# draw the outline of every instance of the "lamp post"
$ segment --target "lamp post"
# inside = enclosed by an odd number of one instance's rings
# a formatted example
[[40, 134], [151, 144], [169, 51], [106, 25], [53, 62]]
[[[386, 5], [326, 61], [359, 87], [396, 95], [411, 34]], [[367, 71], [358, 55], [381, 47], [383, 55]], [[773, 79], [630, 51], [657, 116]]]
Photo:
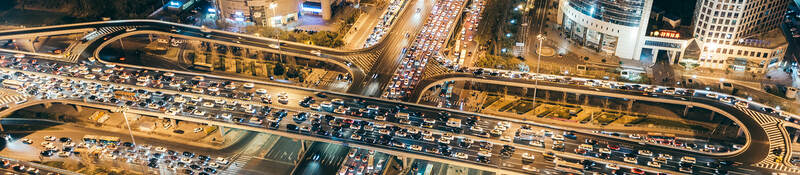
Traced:
[[[542, 49], [542, 45], [543, 41], [545, 38], [542, 34], [538, 34], [537, 37], [537, 38], [539, 41], [538, 51], [537, 56], [536, 75], [536, 76], [540, 76], [540, 62]], [[534, 106], [534, 113], [536, 112], [535, 110], [537, 107], [537, 101], [536, 101], [538, 86], [538, 78], [534, 78], [535, 85], [534, 88], [533, 104]]]
[[278, 5], [276, 2], [273, 2], [269, 4], [269, 8], [271, 9], [273, 13], [272, 18], [270, 23], [272, 24], [276, 34], [275, 37], [278, 43], [279, 57], [280, 60], [283, 60], [282, 59], [281, 40], [280, 39], [279, 34], [277, 30], [277, 27], [274, 22], [274, 18], [276, 17], [276, 9]]

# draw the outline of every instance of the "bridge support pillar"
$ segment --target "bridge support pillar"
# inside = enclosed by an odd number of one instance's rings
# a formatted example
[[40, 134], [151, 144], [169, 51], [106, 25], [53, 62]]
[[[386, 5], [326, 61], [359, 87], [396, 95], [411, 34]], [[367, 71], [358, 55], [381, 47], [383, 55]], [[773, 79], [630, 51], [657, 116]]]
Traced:
[[[800, 130], [796, 130], [794, 135], [792, 139], [791, 138], [791, 143], [796, 143], [798, 139], [798, 136], [800, 136]], [[1, 126], [0, 128], [1, 130]]]
[[220, 134], [220, 136], [223, 140], [226, 134], [227, 134], [224, 127], [222, 126], [218, 126], [218, 130], [220, 131], [218, 131]]
[[562, 92], [563, 96], [562, 97], [563, 102], [566, 103], [567, 103], [567, 92]]
[[295, 159], [296, 163], [299, 163], [301, 160], [304, 154], [308, 149], [309, 148], [308, 145], [305, 140], [299, 140], [300, 146], [301, 146], [299, 150], [298, 151], [298, 157]]
[[683, 111], [683, 117], [686, 117], [688, 114], [688, 110], [694, 106], [688, 105], [686, 105]]
[[635, 101], [634, 99], [629, 99], [631, 100], [628, 100], [627, 110], [630, 111], [632, 110], [633, 104]]
[[52, 103], [43, 103], [43, 105], [45, 109], [49, 109], [52, 105]]
[[19, 49], [23, 51], [34, 52], [35, 54], [36, 50], [33, 42], [35, 39], [36, 38], [25, 38], [23, 39], [19, 39], [18, 38], [17, 43], [20, 43], [18, 47], [20, 47]]
[[589, 101], [590, 101], [589, 96], [590, 95], [583, 95], [585, 96], [584, 105], [588, 105]]
[[171, 127], [173, 127], [177, 128], [177, 123], [176, 119], [170, 119], [170, 123]]
[[744, 130], [741, 128], [743, 126], [740, 126], [740, 128], [739, 128], [737, 133], [737, 137], [741, 137], [744, 133]]
[[713, 121], [715, 116], [715, 112], [713, 111], [711, 111], [711, 113], [709, 117], [709, 120], [712, 121]]
[[73, 106], [77, 112], [82, 112], [83, 110], [81, 106], [77, 105], [73, 105]]
[[544, 90], [545, 94], [545, 100], [549, 100], [550, 98], [550, 91], [546, 90]]

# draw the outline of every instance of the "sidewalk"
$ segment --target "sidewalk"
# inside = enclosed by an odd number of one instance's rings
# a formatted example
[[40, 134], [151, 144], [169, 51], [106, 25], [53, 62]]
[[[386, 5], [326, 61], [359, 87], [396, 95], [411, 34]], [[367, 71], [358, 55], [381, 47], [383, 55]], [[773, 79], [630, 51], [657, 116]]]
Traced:
[[383, 2], [378, 4], [362, 4], [360, 8], [364, 10], [358, 18], [358, 19], [349, 30], [343, 38], [345, 45], [341, 48], [348, 49], [358, 49], [363, 48], [364, 44], [371, 33], [370, 29], [375, 26], [376, 26], [380, 15], [383, 12], [378, 9], [384, 9], [385, 5]]

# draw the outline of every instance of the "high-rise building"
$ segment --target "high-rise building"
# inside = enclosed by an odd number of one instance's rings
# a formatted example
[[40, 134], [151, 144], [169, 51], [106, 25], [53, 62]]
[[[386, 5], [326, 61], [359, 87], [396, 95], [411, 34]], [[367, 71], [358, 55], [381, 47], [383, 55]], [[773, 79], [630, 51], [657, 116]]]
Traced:
[[784, 14], [788, 10], [789, 0], [698, 0], [695, 8], [693, 24], [693, 35], [702, 49], [700, 57], [696, 62], [702, 67], [759, 73], [765, 72], [767, 68], [781, 61], [786, 51], [788, 44], [780, 28]]
[[648, 18], [653, 0], [560, 0], [559, 7], [558, 21], [567, 37], [579, 44], [595, 50], [599, 52], [606, 52], [622, 58], [633, 59], [636, 54], [637, 49], [631, 49], [637, 46], [645, 32], [648, 22]]

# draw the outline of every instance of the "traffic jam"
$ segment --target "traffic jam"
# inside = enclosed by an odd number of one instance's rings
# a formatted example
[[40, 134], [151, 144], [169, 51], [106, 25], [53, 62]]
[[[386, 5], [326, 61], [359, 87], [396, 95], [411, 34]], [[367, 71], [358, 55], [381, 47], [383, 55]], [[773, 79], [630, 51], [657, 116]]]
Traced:
[[[317, 93], [313, 96], [307, 96], [296, 102], [299, 107], [292, 108], [285, 92], [276, 94], [279, 105], [272, 104], [271, 97], [265, 90], [256, 88], [252, 84], [212, 79], [169, 72], [161, 72], [133, 69], [110, 65], [59, 65], [59, 63], [38, 63], [32, 59], [4, 59], [4, 66], [29, 72], [4, 70], [2, 79], [26, 82], [20, 92], [44, 99], [70, 99], [92, 103], [122, 105], [128, 106], [132, 109], [160, 112], [170, 115], [177, 115], [291, 132], [326, 138], [336, 137], [349, 139], [353, 142], [379, 147], [415, 151], [419, 153], [469, 161], [495, 167], [505, 161], [503, 157], [521, 157], [524, 151], [518, 151], [510, 142], [518, 142], [513, 128], [530, 127], [516, 123], [491, 119], [483, 119], [479, 117], [454, 115], [447, 112], [426, 111], [392, 103], [376, 104], [357, 99], [345, 100], [323, 93]], [[574, 133], [567, 132], [560, 135], [569, 138], [576, 138], [566, 140], [568, 149], [570, 145], [576, 146], [578, 141]], [[110, 76], [108, 82], [93, 80], [89, 75]], [[146, 89], [151, 86], [159, 88], [159, 84], [169, 84], [161, 90]], [[32, 72], [45, 72], [57, 75], [43, 75]], [[290, 115], [292, 120], [282, 120]], [[109, 82], [119, 82], [123, 84], [110, 84]], [[203, 90], [203, 84], [209, 84]], [[132, 92], [136, 95], [124, 95]]]
[[[457, 18], [464, 6], [465, 0], [441, 0], [435, 2], [430, 14], [432, 14], [426, 20], [422, 29], [408, 48], [404, 48], [402, 53], [403, 57], [400, 65], [392, 77], [391, 82], [387, 85], [386, 90], [382, 95], [383, 98], [394, 99], [400, 99], [410, 94], [414, 88], [415, 85], [419, 82], [429, 58], [436, 56], [438, 51], [442, 49], [455, 23]], [[408, 33], [406, 37], [410, 37]]]

